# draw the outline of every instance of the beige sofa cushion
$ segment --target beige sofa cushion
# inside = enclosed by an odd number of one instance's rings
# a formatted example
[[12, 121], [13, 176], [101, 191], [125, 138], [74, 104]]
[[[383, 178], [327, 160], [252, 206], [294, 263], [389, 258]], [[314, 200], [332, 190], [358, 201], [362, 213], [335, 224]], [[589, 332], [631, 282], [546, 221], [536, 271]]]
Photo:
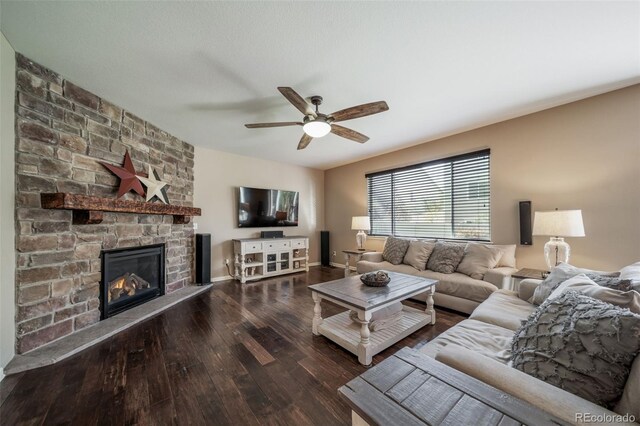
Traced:
[[465, 247], [464, 256], [457, 267], [457, 271], [469, 276], [475, 279], [482, 280], [487, 270], [491, 269], [497, 266], [498, 261], [502, 256], [502, 250], [498, 248], [482, 244], [470, 243]]
[[516, 268], [516, 244], [506, 245], [499, 245], [493, 244], [489, 246], [502, 250], [502, 255], [498, 261], [497, 267], [507, 267]]
[[459, 323], [454, 327], [444, 332], [421, 348], [419, 350], [429, 356], [435, 358], [438, 352], [444, 347], [448, 345], [454, 345], [461, 346], [473, 351], [479, 355], [483, 355], [505, 364], [509, 361], [510, 355], [510, 347], [514, 332], [495, 325], [494, 325], [471, 319], [467, 319]]
[[422, 241], [419, 240], [415, 241], [410, 241], [408, 249], [403, 259], [403, 263], [412, 266], [421, 271], [426, 269], [427, 262], [435, 246], [435, 242]]
[[623, 415], [628, 414], [632, 415], [638, 420], [640, 420], [640, 355], [638, 355], [632, 364], [631, 371], [625, 386], [623, 395], [613, 411]]
[[527, 319], [529, 315], [535, 311], [537, 307], [519, 298], [517, 293], [509, 290], [498, 290], [490, 295], [489, 298], [476, 308], [469, 318], [495, 325], [511, 330], [514, 332], [520, 328], [522, 321]]
[[418, 271], [411, 266], [403, 264], [395, 265], [385, 261], [379, 262], [360, 261], [357, 265], [357, 272], [361, 274], [377, 270], [385, 270], [419, 276], [440, 281], [436, 285], [436, 293], [446, 294], [479, 302], [486, 300], [492, 293], [498, 289], [495, 285], [481, 280], [477, 280], [460, 273], [444, 274], [428, 270]]
[[436, 285], [436, 293], [446, 294], [478, 302], [483, 302], [495, 291], [499, 289], [496, 286], [488, 282], [474, 279], [466, 275], [456, 272], [449, 274], [440, 273], [429, 270], [414, 272], [415, 275], [440, 281]]

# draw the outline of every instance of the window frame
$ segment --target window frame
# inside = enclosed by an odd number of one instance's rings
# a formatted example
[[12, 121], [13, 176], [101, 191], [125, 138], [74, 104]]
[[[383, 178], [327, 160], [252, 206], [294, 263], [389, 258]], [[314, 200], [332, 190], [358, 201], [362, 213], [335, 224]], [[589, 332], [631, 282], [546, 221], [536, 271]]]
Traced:
[[[442, 158], [395, 168], [369, 173], [365, 174], [367, 191], [367, 211], [372, 223], [370, 235], [374, 237], [396, 236], [395, 199], [397, 194], [393, 175], [400, 172], [409, 171], [431, 166], [435, 166], [443, 164], [450, 164], [452, 168], [454, 163], [461, 161], [480, 158], [486, 156], [487, 158], [487, 168], [488, 178], [486, 183], [488, 192], [487, 213], [488, 234], [486, 238], [470, 238], [466, 237], [462, 238], [439, 236], [414, 236], [402, 235], [402, 237], [407, 238], [438, 239], [442, 240], [463, 241], [491, 242], [491, 151], [489, 148], [466, 153]], [[372, 212], [373, 196], [371, 189], [372, 182], [369, 178], [379, 177], [382, 176], [390, 176], [390, 188], [391, 234], [378, 233], [374, 233], [375, 229]], [[456, 197], [452, 191], [450, 199], [451, 218], [450, 223], [451, 231], [451, 235], [455, 235], [455, 203]], [[485, 181], [474, 181], [478, 184], [479, 192], [484, 185]], [[454, 172], [451, 175], [452, 183], [455, 179]]]

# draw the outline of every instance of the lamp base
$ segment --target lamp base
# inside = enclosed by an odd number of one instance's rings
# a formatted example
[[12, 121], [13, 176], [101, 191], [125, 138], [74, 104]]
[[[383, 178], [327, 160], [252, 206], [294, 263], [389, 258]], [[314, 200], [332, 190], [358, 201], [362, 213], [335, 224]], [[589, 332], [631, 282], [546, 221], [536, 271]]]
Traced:
[[357, 233], [356, 237], [356, 241], [358, 250], [364, 250], [364, 244], [366, 241], [367, 237], [366, 233], [362, 230], [361, 230]]
[[569, 244], [564, 241], [564, 238], [560, 237], [551, 237], [549, 241], [545, 244], [544, 249], [544, 254], [546, 263], [549, 269], [553, 268], [561, 262], [568, 263], [570, 255], [570, 248]]

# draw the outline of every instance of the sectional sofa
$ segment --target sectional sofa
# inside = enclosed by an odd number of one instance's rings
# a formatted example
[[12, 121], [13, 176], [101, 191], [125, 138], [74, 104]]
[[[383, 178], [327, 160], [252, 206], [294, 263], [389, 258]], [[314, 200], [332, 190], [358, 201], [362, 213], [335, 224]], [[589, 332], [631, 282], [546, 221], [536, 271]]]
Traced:
[[[456, 325], [419, 349], [424, 353], [454, 368], [507, 393], [524, 400], [564, 420], [570, 424], [588, 423], [601, 424], [635, 424], [640, 418], [640, 356], [635, 357], [620, 401], [610, 410], [581, 397], [545, 382], [508, 365], [511, 359], [512, 342], [517, 331], [528, 317], [539, 308], [531, 302], [534, 292], [541, 282], [537, 280], [523, 280], [520, 284], [518, 292], [502, 289], [492, 292], [487, 299], [474, 309], [469, 318]], [[631, 277], [636, 284], [632, 292], [640, 290], [640, 262], [620, 271]], [[640, 294], [634, 297], [632, 311], [639, 309]], [[580, 416], [588, 415], [592, 422]]]
[[[419, 276], [426, 278], [437, 280], [436, 291], [433, 302], [438, 306], [469, 314], [497, 290], [511, 288], [511, 275], [517, 271], [515, 260], [515, 245], [500, 246], [504, 248], [505, 254], [496, 266], [486, 271], [482, 279], [477, 279], [460, 272], [446, 273], [435, 272], [428, 269], [419, 270], [412, 266], [404, 263], [393, 264], [383, 259], [383, 253], [377, 252], [363, 254], [360, 261], [356, 264], [357, 273], [361, 274], [377, 270], [384, 270]], [[426, 295], [417, 295], [416, 300], [426, 301]]]

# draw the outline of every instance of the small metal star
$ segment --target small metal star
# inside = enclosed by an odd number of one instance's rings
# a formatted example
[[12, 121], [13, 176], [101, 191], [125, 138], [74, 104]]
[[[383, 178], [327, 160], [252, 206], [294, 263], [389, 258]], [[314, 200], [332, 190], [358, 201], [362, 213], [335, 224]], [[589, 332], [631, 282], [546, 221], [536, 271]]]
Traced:
[[168, 200], [165, 188], [168, 184], [159, 180], [158, 174], [148, 165], [148, 178], [137, 176], [140, 180], [147, 188], [147, 192], [146, 201], [149, 201], [156, 197], [161, 201], [166, 204], [168, 204]]
[[145, 193], [144, 189], [137, 175], [128, 151], [128, 149], [125, 154], [123, 167], [116, 166], [103, 162], [99, 163], [111, 171], [115, 175], [120, 178], [120, 184], [117, 195], [118, 199], [131, 190], [144, 197]]

